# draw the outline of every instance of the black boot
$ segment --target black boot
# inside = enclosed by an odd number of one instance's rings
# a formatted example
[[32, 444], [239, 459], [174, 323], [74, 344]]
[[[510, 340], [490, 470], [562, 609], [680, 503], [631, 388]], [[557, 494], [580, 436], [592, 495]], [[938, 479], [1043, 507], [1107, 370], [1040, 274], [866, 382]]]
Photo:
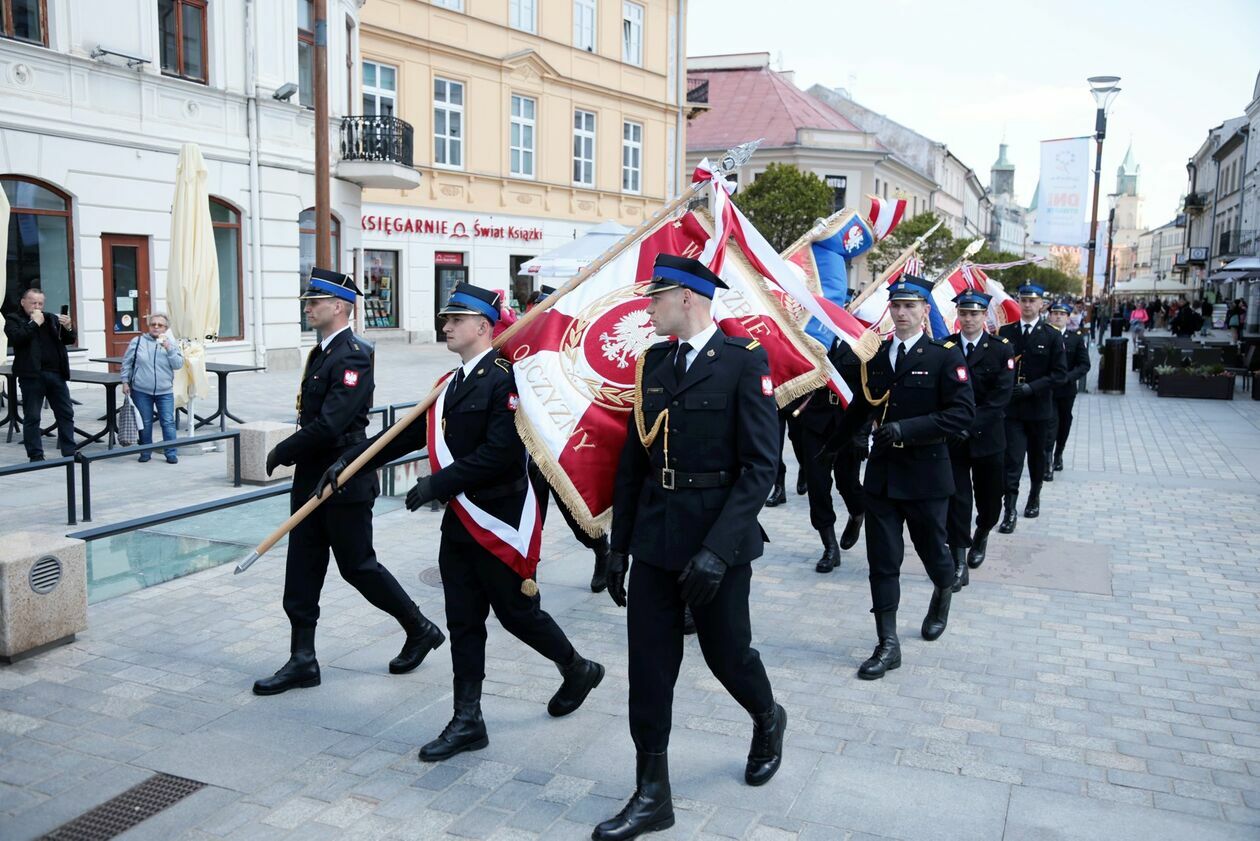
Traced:
[[454, 716], [437, 738], [421, 747], [418, 759], [427, 762], [445, 760], [461, 752], [484, 749], [490, 743], [480, 708], [482, 681], [462, 681], [457, 678], [454, 682]]
[[818, 529], [824, 549], [822, 555], [816, 564], [816, 573], [829, 573], [840, 564], [840, 549], [837, 543], [833, 525]]
[[594, 548], [595, 560], [593, 573], [590, 584], [590, 588], [593, 593], [603, 592], [607, 586], [606, 574], [608, 553], [610, 549], [609, 538], [605, 535]]
[[972, 545], [967, 554], [967, 564], [971, 569], [975, 569], [979, 568], [986, 558], [987, 546], [988, 532], [977, 531], [972, 540]]
[[683, 627], [683, 631], [684, 635], [692, 635], [696, 634], [696, 628], [690, 605], [684, 604]]
[[418, 607], [412, 603], [410, 613], [400, 621], [407, 635], [403, 647], [398, 656], [388, 663], [389, 672], [393, 674], [402, 674], [412, 671], [420, 665], [429, 652], [441, 646], [446, 638], [439, 628], [422, 614]]
[[952, 547], [952, 556], [954, 561], [955, 571], [955, 575], [953, 584], [951, 588], [951, 592], [956, 593], [969, 584], [969, 568], [967, 562], [967, 549], [964, 547]]
[[772, 709], [764, 713], [753, 716], [754, 729], [745, 771], [745, 782], [751, 786], [760, 786], [769, 781], [779, 769], [781, 763], [784, 735], [787, 722], [786, 710], [776, 702]]
[[1048, 458], [1047, 465], [1043, 478], [1045, 482], [1054, 482], [1054, 470], [1051, 462]]
[[311, 688], [319, 685], [321, 681], [319, 666], [316, 658], [314, 646], [315, 628], [293, 628], [291, 634], [291, 658], [273, 676], [256, 681], [253, 686], [254, 694], [263, 696], [280, 694], [293, 688]]
[[924, 640], [933, 641], [939, 638], [945, 631], [947, 624], [950, 605], [952, 597], [952, 590], [948, 587], [944, 588], [934, 587], [928, 611], [922, 624], [921, 633]]
[[856, 543], [860, 535], [864, 519], [864, 515], [860, 514], [855, 516], [851, 515], [849, 517], [840, 539], [839, 545], [842, 550], [847, 550], [852, 548]]
[[864, 680], [871, 680], [882, 678], [887, 671], [901, 667], [901, 656], [896, 627], [896, 610], [891, 610], [874, 613], [877, 630], [878, 643], [872, 656], [859, 666], [858, 677]]
[[1063, 457], [1061, 451], [1055, 455], [1053, 463], [1053, 471], [1063, 471], [1064, 469]]
[[1035, 518], [1039, 516], [1039, 497], [1041, 489], [1041, 483], [1034, 483], [1031, 488], [1030, 492], [1023, 515], [1028, 518]]
[[1008, 493], [1004, 495], [1004, 516], [998, 528], [999, 533], [1006, 534], [1010, 534], [1015, 531], [1018, 517], [1016, 508], [1018, 495], [1015, 493]]
[[771, 492], [765, 504], [765, 507], [776, 507], [780, 505], [785, 504], [787, 500], [783, 483], [776, 483], [772, 488]]
[[575, 650], [568, 664], [557, 664], [563, 678], [562, 685], [548, 703], [547, 712], [554, 717], [566, 716], [579, 708], [589, 694], [602, 680], [606, 671], [601, 664], [582, 658]]
[[796, 483], [796, 495], [805, 495], [808, 489], [807, 480], [802, 470], [798, 472]]
[[668, 772], [667, 754], [638, 752], [636, 758], [636, 790], [624, 808], [614, 817], [599, 824], [592, 833], [593, 841], [622, 841], [633, 838], [645, 833], [670, 828], [675, 822]]

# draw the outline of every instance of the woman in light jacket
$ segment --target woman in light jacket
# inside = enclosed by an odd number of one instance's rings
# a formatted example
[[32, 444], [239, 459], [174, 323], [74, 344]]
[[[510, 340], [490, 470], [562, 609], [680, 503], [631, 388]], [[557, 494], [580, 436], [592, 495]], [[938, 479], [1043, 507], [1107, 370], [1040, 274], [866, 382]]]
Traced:
[[[144, 444], [152, 443], [152, 427], [155, 408], [162, 427], [163, 441], [173, 441], [176, 437], [173, 388], [174, 371], [183, 367], [184, 360], [178, 344], [168, 333], [170, 319], [164, 312], [153, 312], [147, 318], [148, 332], [141, 334], [132, 340], [125, 352], [121, 371], [122, 391], [130, 396], [139, 414], [139, 443]], [[176, 447], [167, 447], [165, 451], [165, 459], [170, 465], [178, 462]], [[144, 452], [138, 457], [140, 462], [151, 461], [151, 452]]]

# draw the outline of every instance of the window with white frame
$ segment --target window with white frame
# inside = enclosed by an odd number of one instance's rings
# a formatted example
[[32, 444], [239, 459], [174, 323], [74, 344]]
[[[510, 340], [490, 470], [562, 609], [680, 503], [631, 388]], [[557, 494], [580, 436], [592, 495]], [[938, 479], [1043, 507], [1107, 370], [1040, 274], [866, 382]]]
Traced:
[[464, 105], [464, 85], [458, 82], [434, 77], [434, 164], [458, 168], [463, 166], [462, 149], [464, 134], [463, 127]]
[[536, 32], [536, 0], [509, 0], [509, 27], [532, 33]]
[[431, 0], [433, 5], [459, 12], [464, 12], [464, 4], [463, 0]]
[[574, 26], [573, 41], [576, 48], [591, 52], [595, 51], [596, 31], [596, 0], [574, 0]]
[[397, 91], [397, 71], [396, 67], [366, 60], [362, 62], [362, 80], [363, 116], [391, 116], [395, 114]]
[[513, 176], [535, 178], [535, 149], [536, 99], [513, 94], [511, 98], [510, 151], [510, 171]]
[[627, 0], [623, 5], [622, 37], [623, 43], [623, 62], [642, 67], [642, 42], [644, 15], [644, 6]]
[[595, 150], [595, 112], [581, 110], [574, 110], [574, 141], [573, 180], [576, 185], [593, 187], [595, 182], [594, 168]]
[[643, 128], [642, 124], [626, 121], [623, 124], [622, 166], [622, 191], [630, 193], [640, 193], [642, 188], [641, 182], [642, 170], [642, 150]]

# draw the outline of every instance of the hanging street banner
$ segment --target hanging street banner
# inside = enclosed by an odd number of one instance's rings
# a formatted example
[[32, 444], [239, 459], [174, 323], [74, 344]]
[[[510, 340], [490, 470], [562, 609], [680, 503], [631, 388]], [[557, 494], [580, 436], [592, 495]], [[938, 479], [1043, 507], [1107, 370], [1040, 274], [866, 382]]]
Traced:
[[1089, 136], [1042, 141], [1040, 180], [1033, 241], [1040, 243], [1078, 246], [1088, 242], [1088, 216], [1090, 200]]

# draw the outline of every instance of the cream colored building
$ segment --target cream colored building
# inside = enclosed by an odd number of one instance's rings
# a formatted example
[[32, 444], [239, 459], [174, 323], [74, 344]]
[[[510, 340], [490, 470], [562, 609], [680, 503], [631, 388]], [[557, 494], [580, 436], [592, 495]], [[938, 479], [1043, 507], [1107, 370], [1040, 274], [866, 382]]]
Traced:
[[363, 200], [364, 279], [380, 302], [368, 314], [368, 328], [397, 328], [416, 341], [435, 337], [435, 308], [463, 278], [486, 288], [503, 289], [521, 305], [534, 285], [515, 276], [519, 264], [607, 219], [635, 227], [676, 192], [680, 181], [686, 98], [679, 46], [685, 33], [676, 0], [372, 0], [362, 8], [360, 48], [363, 113], [398, 117], [413, 129], [413, 165], [421, 177], [417, 189], [366, 189]]

